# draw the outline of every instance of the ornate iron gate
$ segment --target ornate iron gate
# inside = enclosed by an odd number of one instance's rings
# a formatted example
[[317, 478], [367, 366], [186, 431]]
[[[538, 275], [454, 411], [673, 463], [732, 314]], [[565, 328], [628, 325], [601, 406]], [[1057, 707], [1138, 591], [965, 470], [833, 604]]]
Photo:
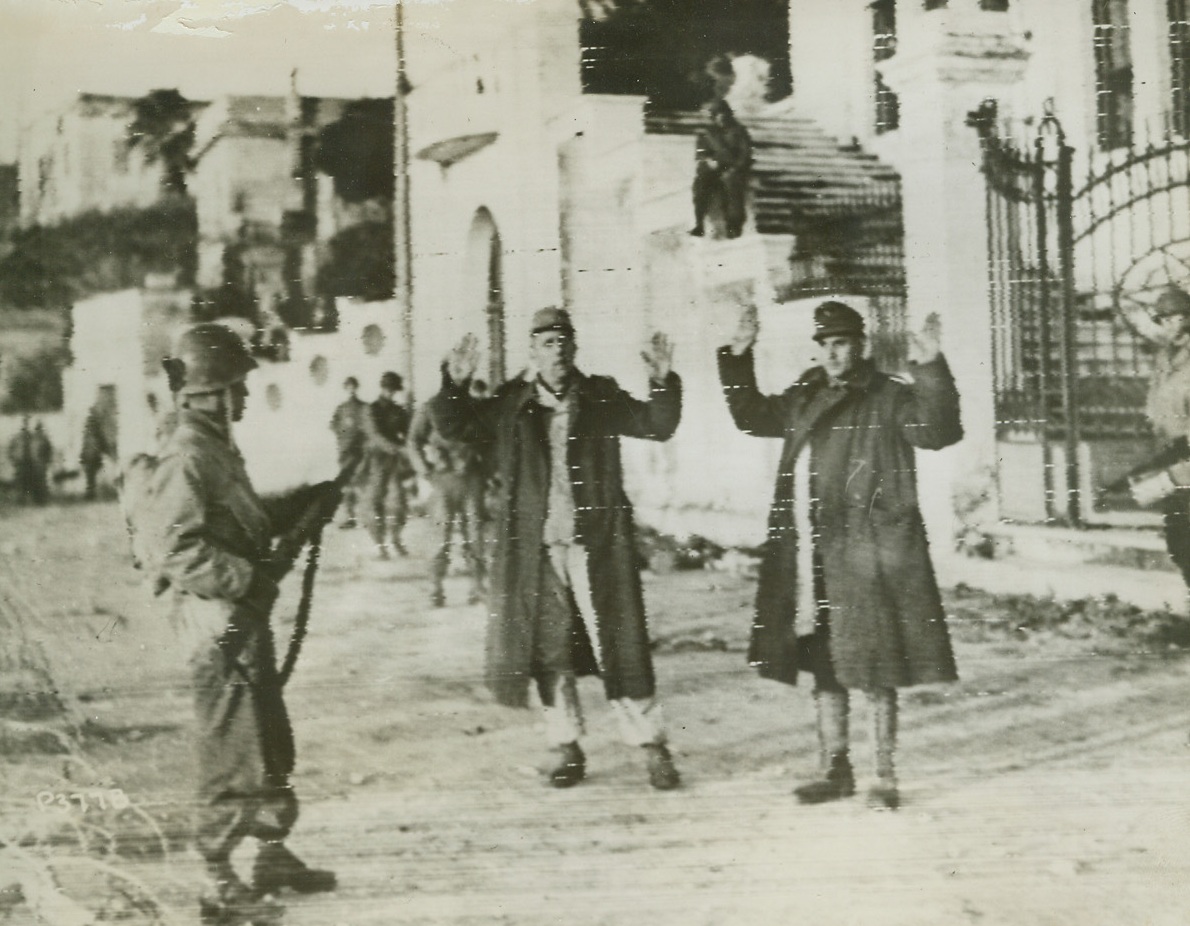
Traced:
[[1154, 450], [1143, 407], [1153, 363], [1148, 345], [1148, 308], [1165, 287], [1190, 283], [1190, 141], [1173, 137], [1127, 150], [1089, 154], [1081, 182], [1074, 178], [1075, 155], [1050, 107], [1029, 144], [1018, 144], [995, 133], [995, 108], [987, 104], [970, 119], [983, 138], [988, 220], [989, 284], [993, 315], [993, 373], [999, 437], [1040, 443], [1047, 519], [1077, 525], [1131, 505], [1127, 497], [1100, 497], [1099, 490]]

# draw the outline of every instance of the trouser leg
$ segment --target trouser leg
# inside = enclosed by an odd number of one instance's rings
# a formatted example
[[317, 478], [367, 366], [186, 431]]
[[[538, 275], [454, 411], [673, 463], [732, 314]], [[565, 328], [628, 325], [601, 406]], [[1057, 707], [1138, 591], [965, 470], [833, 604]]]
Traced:
[[724, 212], [727, 236], [732, 238], [737, 237], [741, 234], [746, 215], [747, 171], [738, 169], [725, 172], [722, 181], [724, 204]]
[[449, 566], [454, 514], [452, 507], [439, 491], [435, 491], [438, 501], [436, 507], [440, 542], [431, 564], [432, 586], [432, 602], [436, 607], [445, 603], [444, 582]]
[[850, 796], [855, 793], [855, 780], [849, 756], [849, 694], [843, 688], [819, 688], [815, 693], [817, 731], [820, 750], [821, 777], [796, 788], [794, 792], [800, 802], [809, 804], [820, 803]]
[[700, 162], [697, 167], [692, 187], [692, 196], [695, 219], [695, 230], [700, 232], [704, 230], [706, 216], [720, 183], [719, 178], [714, 169]]
[[875, 772], [878, 777], [891, 779], [895, 777], [895, 757], [898, 716], [898, 703], [896, 688], [880, 688], [866, 691], [866, 695], [871, 707], [872, 715]]
[[392, 523], [391, 530], [394, 545], [400, 549], [402, 548], [402, 536], [408, 514], [408, 499], [405, 484], [401, 477], [400, 466], [394, 464], [391, 471], [392, 491]]
[[[554, 545], [550, 550], [550, 560], [555, 572], [572, 593], [577, 612], [592, 646], [597, 666], [602, 667], [602, 644], [590, 581], [587, 552], [581, 545]], [[666, 738], [661, 708], [655, 698], [618, 698], [609, 701], [625, 742], [631, 745], [665, 744]]]
[[585, 724], [574, 673], [562, 672], [547, 672], [537, 678], [537, 689], [543, 708], [547, 739], [550, 745], [557, 747], [576, 742], [585, 732]]
[[826, 773], [842, 759], [849, 759], [849, 693], [845, 690], [820, 690], [815, 693], [817, 724], [822, 769]]
[[383, 546], [386, 541], [385, 521], [386, 511], [386, 495], [389, 481], [385, 465], [380, 460], [372, 460], [367, 491], [369, 508], [371, 515], [369, 523], [369, 531], [374, 542], [379, 546]]
[[263, 634], [245, 633], [242, 639], [224, 640], [203, 647], [193, 661], [193, 680], [195, 688], [198, 801], [195, 823], [196, 844], [201, 855], [212, 865], [225, 861], [245, 836], [283, 840], [297, 818], [298, 804], [287, 779], [293, 767], [293, 739], [275, 669], [266, 663], [273, 658], [271, 646]]
[[1179, 489], [1162, 501], [1162, 509], [1165, 540], [1171, 558], [1182, 574], [1186, 584], [1190, 588], [1190, 491]]
[[872, 712], [875, 770], [877, 778], [875, 784], [868, 791], [868, 805], [876, 809], [891, 810], [899, 807], [899, 795], [895, 772], [895, 756], [898, 715], [897, 692], [895, 688], [882, 688], [866, 691]]
[[486, 566], [480, 537], [482, 517], [482, 485], [469, 487], [464, 497], [459, 516], [459, 528], [464, 555], [471, 569], [473, 599], [483, 595], [486, 585]]

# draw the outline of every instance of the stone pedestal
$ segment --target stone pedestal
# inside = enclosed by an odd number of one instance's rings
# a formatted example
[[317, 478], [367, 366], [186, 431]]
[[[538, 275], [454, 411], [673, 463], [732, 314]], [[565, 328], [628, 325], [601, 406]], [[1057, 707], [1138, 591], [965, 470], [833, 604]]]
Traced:
[[966, 124], [967, 115], [986, 99], [1004, 98], [1023, 73], [1029, 55], [1024, 38], [1013, 33], [1010, 19], [966, 5], [957, 5], [938, 18], [922, 15], [893, 58], [879, 64], [886, 83], [901, 96], [901, 121], [897, 149], [887, 152], [902, 176], [910, 330], [917, 330], [927, 313], [938, 312], [943, 324], [943, 348], [956, 377], [962, 398], [965, 439], [955, 450], [921, 456], [923, 504], [937, 546], [954, 537], [958, 517], [995, 518], [995, 507], [979, 500], [994, 502], [995, 428], [992, 364], [991, 310], [988, 286], [985, 187], [978, 134]]

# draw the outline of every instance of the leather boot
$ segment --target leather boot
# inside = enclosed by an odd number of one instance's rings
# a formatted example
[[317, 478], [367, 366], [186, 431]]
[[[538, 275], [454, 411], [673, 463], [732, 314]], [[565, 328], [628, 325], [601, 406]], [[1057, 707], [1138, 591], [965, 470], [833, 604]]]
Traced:
[[333, 891], [337, 885], [337, 877], [330, 871], [310, 868], [280, 842], [262, 842], [254, 865], [253, 880], [255, 890], [261, 895], [278, 894], [284, 887], [303, 894]]
[[650, 743], [641, 747], [645, 750], [649, 780], [652, 787], [658, 790], [671, 790], [677, 788], [680, 784], [680, 776], [673, 761], [671, 753], [664, 743]]
[[869, 807], [880, 810], [896, 810], [899, 806], [899, 793], [895, 771], [894, 760], [896, 741], [898, 712], [897, 693], [895, 687], [868, 692], [873, 718], [873, 737], [875, 753], [875, 768], [877, 779], [868, 791], [867, 802]]
[[848, 754], [845, 752], [831, 757], [829, 765], [825, 771], [823, 777], [797, 787], [794, 792], [799, 802], [805, 804], [814, 804], [827, 802], [853, 796], [856, 790], [854, 774]]
[[556, 750], [560, 755], [559, 763], [549, 772], [549, 784], [556, 788], [567, 788], [579, 784], [585, 777], [585, 755], [576, 741], [559, 746]]
[[205, 926], [247, 926], [251, 924], [277, 923], [284, 912], [284, 907], [263, 899], [260, 894], [243, 883], [235, 873], [228, 860], [207, 863], [207, 882], [199, 897], [200, 921]]
[[855, 792], [855, 777], [849, 758], [849, 699], [846, 691], [821, 690], [815, 693], [820, 754], [821, 777], [796, 788], [794, 794], [801, 803], [816, 804], [852, 796]]

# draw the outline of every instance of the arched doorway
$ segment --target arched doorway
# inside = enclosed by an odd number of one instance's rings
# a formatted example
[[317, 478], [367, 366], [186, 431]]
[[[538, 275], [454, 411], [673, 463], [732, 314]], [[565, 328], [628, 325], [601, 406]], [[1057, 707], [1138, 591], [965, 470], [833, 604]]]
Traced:
[[485, 313], [486, 345], [489, 361], [488, 377], [493, 388], [505, 379], [506, 335], [502, 266], [502, 249], [500, 236], [495, 222], [488, 208], [480, 207], [474, 216], [469, 234], [467, 267], [468, 273], [468, 305], [480, 305]]

